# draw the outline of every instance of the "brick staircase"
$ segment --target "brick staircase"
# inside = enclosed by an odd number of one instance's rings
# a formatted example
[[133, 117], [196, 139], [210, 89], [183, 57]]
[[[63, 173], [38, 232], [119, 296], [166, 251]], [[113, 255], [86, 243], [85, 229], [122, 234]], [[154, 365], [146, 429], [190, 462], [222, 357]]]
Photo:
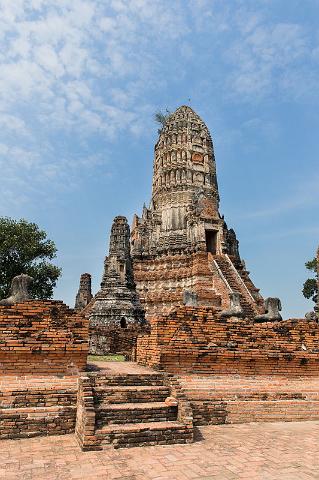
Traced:
[[[79, 384], [76, 435], [83, 450], [96, 450], [111, 445], [115, 448], [192, 442], [193, 436], [192, 413], [187, 400], [181, 393], [175, 380], [163, 374], [127, 374], [115, 375], [89, 374], [80, 378]], [[172, 405], [172, 402], [164, 400], [172, 396], [177, 399], [178, 405]]]
[[9, 377], [3, 377], [0, 383], [0, 439], [25, 438], [46, 435], [57, 435], [70, 433], [74, 432], [76, 415], [76, 401], [77, 381], [76, 377], [60, 379], [56, 377], [34, 377], [23, 377], [16, 379]]
[[224, 256], [217, 255], [213, 257], [217, 263], [223, 275], [230, 287], [233, 292], [238, 292], [240, 295], [240, 302], [244, 313], [246, 318], [254, 318], [258, 314], [258, 310], [254, 301], [250, 296], [249, 292], [244, 283], [244, 280], [233, 270], [236, 268], [231, 266], [231, 260]]

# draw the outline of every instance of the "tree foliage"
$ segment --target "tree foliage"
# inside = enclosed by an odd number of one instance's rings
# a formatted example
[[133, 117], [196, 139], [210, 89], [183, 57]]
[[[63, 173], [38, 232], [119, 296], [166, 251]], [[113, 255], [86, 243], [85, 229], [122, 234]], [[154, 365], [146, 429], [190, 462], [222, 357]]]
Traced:
[[161, 125], [161, 128], [158, 129], [158, 133], [160, 134], [165, 126], [168, 118], [170, 115], [171, 113], [167, 108], [164, 114], [162, 111], [157, 111], [154, 115], [154, 121]]
[[305, 263], [305, 265], [308, 270], [315, 273], [315, 278], [311, 278], [307, 279], [304, 283], [302, 292], [305, 298], [310, 299], [316, 302], [318, 293], [317, 272], [317, 262], [316, 258], [315, 258]]
[[14, 277], [22, 273], [28, 274], [34, 278], [30, 293], [32, 297], [42, 299], [51, 298], [53, 294], [53, 290], [62, 270], [48, 261], [55, 258], [57, 250], [53, 241], [47, 239], [47, 234], [35, 224], [22, 219], [18, 221], [7, 217], [0, 217], [0, 299], [9, 296], [11, 282]]

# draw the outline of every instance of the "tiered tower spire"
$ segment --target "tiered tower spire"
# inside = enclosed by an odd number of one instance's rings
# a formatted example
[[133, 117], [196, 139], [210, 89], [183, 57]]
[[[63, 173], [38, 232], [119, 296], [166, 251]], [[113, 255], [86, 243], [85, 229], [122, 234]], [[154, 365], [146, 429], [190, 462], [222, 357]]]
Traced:
[[[205, 249], [206, 241], [205, 233], [203, 228], [198, 228], [197, 220], [201, 218], [211, 225], [219, 222], [219, 198], [216, 174], [216, 167], [212, 140], [207, 127], [200, 117], [189, 106], [182, 106], [168, 117], [155, 148], [151, 205], [149, 209], [143, 208], [142, 220], [135, 216], [133, 223], [133, 255], [144, 251], [153, 254], [163, 251], [171, 251], [186, 248], [192, 250]], [[146, 236], [142, 234], [147, 223], [152, 231]]]
[[101, 326], [126, 327], [133, 324], [144, 324], [144, 314], [141, 308], [138, 297], [136, 293], [130, 251], [130, 230], [126, 218], [122, 216], [116, 216], [113, 222], [110, 238], [109, 255], [105, 257], [104, 270], [100, 291], [95, 295], [94, 304], [90, 313], [89, 318], [91, 327]]
[[246, 303], [246, 311], [251, 317], [258, 312], [261, 298], [251, 281], [239, 256], [238, 243], [234, 230], [228, 228], [219, 211], [219, 197], [213, 144], [208, 128], [200, 117], [188, 106], [182, 106], [168, 116], [155, 146], [151, 203], [149, 208], [143, 207], [142, 217], [134, 216], [132, 228], [131, 241], [134, 273], [138, 291], [148, 316], [167, 311], [172, 307], [182, 303], [191, 298], [193, 304], [196, 297], [199, 305], [219, 305], [226, 309], [230, 306], [230, 296], [240, 290], [242, 303]]

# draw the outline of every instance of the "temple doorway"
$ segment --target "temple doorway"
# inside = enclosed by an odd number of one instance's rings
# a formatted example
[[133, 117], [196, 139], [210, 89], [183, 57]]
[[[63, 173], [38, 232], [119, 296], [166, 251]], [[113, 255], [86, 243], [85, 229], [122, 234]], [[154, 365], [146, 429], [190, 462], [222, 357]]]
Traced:
[[214, 255], [216, 254], [217, 244], [217, 231], [215, 230], [205, 230], [206, 240], [206, 246], [207, 252], [212, 254]]

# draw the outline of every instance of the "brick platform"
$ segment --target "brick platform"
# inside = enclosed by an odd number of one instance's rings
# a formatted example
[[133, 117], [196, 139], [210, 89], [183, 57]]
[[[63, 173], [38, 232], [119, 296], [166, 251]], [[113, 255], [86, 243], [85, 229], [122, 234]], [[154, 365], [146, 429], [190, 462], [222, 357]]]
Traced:
[[290, 378], [278, 376], [273, 377], [267, 376], [252, 376], [226, 375], [220, 376], [180, 375], [179, 380], [183, 392], [190, 402], [192, 408], [195, 425], [222, 424], [229, 424], [255, 422], [304, 421], [319, 420], [319, 378], [312, 377]]
[[85, 368], [88, 350], [88, 320], [59, 301], [28, 301], [14, 306], [0, 306], [0, 374], [4, 375], [31, 374], [37, 375], [74, 374]]
[[60, 435], [74, 432], [75, 427], [76, 413], [77, 377], [67, 377], [61, 378], [50, 376], [40, 377], [24, 376], [16, 377], [2, 376], [0, 382], [0, 439], [20, 438], [44, 435]]

